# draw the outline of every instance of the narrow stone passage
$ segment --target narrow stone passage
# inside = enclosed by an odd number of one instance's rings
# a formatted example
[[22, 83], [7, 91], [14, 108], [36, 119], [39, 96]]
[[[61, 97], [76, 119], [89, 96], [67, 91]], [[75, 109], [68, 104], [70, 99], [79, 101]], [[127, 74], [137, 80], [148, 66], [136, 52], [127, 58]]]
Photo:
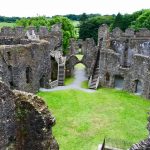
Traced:
[[85, 72], [85, 68], [81, 67], [83, 68], [75, 67], [75, 70], [74, 75], [75, 79], [73, 83], [69, 85], [65, 86], [59, 86], [52, 89], [50, 89], [40, 88], [40, 91], [56, 91], [70, 89], [76, 89], [81, 90], [85, 92], [95, 92], [95, 90], [87, 89], [85, 89], [81, 87], [81, 83], [86, 80], [87, 80], [87, 78]]

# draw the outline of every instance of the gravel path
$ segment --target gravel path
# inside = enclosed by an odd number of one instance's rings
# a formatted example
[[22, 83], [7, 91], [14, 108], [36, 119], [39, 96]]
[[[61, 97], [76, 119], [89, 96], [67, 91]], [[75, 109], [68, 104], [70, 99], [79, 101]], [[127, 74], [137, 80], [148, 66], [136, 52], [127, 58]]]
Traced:
[[67, 86], [59, 86], [52, 89], [50, 89], [40, 88], [40, 91], [56, 91], [70, 89], [76, 89], [81, 90], [85, 92], [90, 92], [88, 93], [93, 92], [95, 92], [95, 90], [87, 89], [85, 89], [81, 87], [81, 83], [86, 80], [87, 80], [87, 78], [85, 74], [85, 69], [83, 68], [75, 68], [75, 73], [74, 71], [75, 78], [74, 82], [71, 84]]

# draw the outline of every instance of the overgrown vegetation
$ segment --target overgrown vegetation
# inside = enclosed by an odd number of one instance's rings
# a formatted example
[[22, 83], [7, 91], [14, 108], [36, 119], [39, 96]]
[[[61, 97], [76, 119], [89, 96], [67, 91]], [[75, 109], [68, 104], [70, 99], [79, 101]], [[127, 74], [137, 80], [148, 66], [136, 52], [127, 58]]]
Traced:
[[131, 27], [137, 30], [139, 30], [141, 28], [146, 28], [150, 30], [150, 8], [149, 10], [141, 11], [141, 15], [138, 15], [137, 19], [136, 17], [136, 21], [134, 21], [131, 23]]
[[109, 145], [117, 143], [117, 147], [124, 149], [129, 148], [132, 144], [137, 142], [145, 138], [148, 134], [146, 129], [147, 119], [147, 112], [149, 112], [150, 106], [150, 102], [142, 98], [126, 92], [113, 89], [102, 88], [97, 91], [93, 93], [86, 93], [81, 91], [73, 90], [57, 91], [48, 93], [46, 92], [41, 92], [37, 95], [43, 97], [53, 114], [56, 118], [57, 123], [53, 129], [54, 134], [59, 143], [61, 150], [94, 150], [98, 148], [98, 144], [102, 143], [105, 136], [107, 145]]

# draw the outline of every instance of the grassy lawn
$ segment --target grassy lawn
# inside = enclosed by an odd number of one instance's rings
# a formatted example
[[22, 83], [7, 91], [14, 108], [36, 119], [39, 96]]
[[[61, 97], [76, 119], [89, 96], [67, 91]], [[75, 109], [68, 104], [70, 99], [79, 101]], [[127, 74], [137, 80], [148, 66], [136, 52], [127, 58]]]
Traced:
[[88, 89], [88, 81], [86, 80], [82, 82], [81, 85], [82, 88]]
[[79, 64], [75, 65], [75, 68], [81, 69], [85, 69], [85, 66], [81, 63], [77, 63]]
[[68, 77], [70, 78], [65, 78], [65, 86], [70, 85], [72, 83], [74, 83], [72, 82], [76, 79], [73, 77]]
[[14, 27], [15, 27], [15, 23], [10, 23], [4, 22], [0, 22], [0, 30], [3, 26]]
[[82, 60], [83, 56], [84, 55], [79, 54], [75, 56], [80, 60]]
[[41, 92], [37, 95], [43, 97], [49, 108], [53, 114], [56, 118], [56, 124], [53, 129], [53, 132], [60, 146], [60, 150], [96, 150], [99, 143], [102, 143], [103, 137], [110, 138], [109, 142], [107, 141], [105, 142], [109, 145], [113, 143], [113, 146], [125, 149], [134, 143], [145, 138], [148, 134], [146, 129], [147, 121], [147, 113], [150, 108], [150, 102], [142, 98], [119, 90], [102, 88], [97, 91], [93, 93], [87, 93], [80, 91], [74, 90], [70, 90], [50, 92]]

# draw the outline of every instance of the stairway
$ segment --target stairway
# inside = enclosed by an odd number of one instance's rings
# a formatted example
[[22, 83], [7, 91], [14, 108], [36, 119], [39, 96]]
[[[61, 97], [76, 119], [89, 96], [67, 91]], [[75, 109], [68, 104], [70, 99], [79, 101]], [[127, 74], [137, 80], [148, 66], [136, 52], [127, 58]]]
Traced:
[[90, 77], [89, 86], [90, 89], [97, 89], [99, 82], [99, 66], [98, 64], [94, 71], [93, 75]]
[[96, 90], [99, 84], [99, 62], [100, 52], [98, 51], [96, 60], [92, 75], [91, 76], [89, 82], [89, 88], [91, 89], [95, 89]]
[[62, 64], [58, 64], [58, 86], [63, 86], [64, 85], [65, 73], [65, 64], [63, 62]]

